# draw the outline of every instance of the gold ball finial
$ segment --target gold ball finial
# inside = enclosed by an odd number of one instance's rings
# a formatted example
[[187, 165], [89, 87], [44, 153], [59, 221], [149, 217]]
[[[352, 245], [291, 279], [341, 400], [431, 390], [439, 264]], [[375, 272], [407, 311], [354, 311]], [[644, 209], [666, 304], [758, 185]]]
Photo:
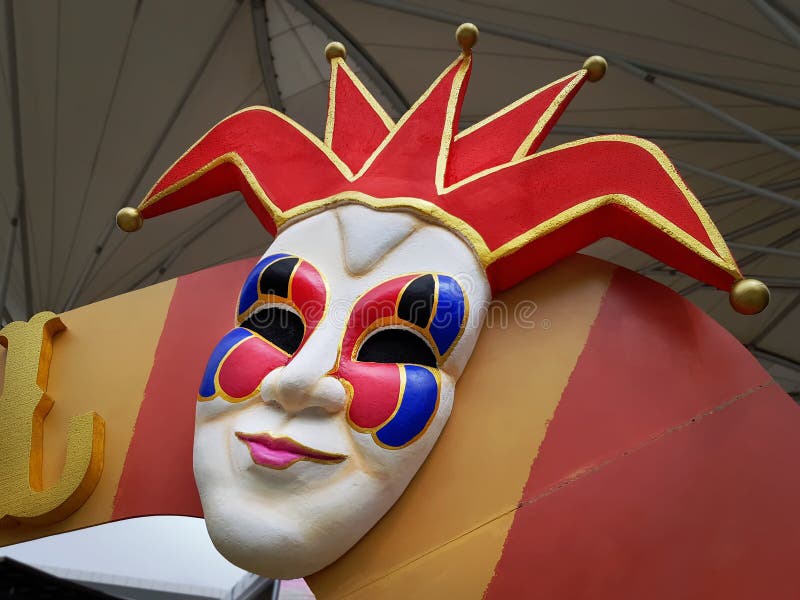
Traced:
[[132, 207], [124, 207], [117, 212], [116, 219], [117, 225], [122, 231], [130, 233], [139, 230], [143, 224], [143, 219], [139, 209]]
[[745, 315], [754, 315], [764, 310], [769, 303], [770, 299], [770, 292], [767, 286], [762, 282], [758, 280], [749, 278], [745, 278], [734, 283], [729, 295], [731, 306], [738, 312]]
[[588, 71], [588, 80], [591, 82], [596, 82], [602, 79], [606, 73], [607, 69], [607, 61], [602, 56], [594, 55], [587, 58], [583, 64], [583, 68]]
[[326, 59], [330, 62], [335, 58], [340, 58], [345, 59], [347, 54], [346, 46], [340, 42], [335, 41], [328, 44], [325, 49], [325, 55]]
[[463, 23], [457, 28], [455, 36], [459, 45], [465, 53], [470, 52], [473, 46], [477, 43], [479, 36], [479, 30], [473, 23]]

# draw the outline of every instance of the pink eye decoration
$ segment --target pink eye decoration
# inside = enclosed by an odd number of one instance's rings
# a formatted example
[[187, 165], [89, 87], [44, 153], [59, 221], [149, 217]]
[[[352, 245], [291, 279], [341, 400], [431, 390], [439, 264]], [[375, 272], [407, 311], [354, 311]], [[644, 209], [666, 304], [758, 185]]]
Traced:
[[240, 294], [237, 310], [237, 326], [222, 338], [209, 359], [200, 387], [198, 401], [208, 401], [218, 396], [230, 402], [240, 402], [256, 396], [260, 391], [261, 380], [271, 371], [286, 364], [313, 331], [325, 313], [327, 301], [327, 288], [323, 278], [311, 264], [297, 257], [285, 254], [275, 254], [261, 259], [248, 276]]
[[348, 422], [357, 430], [371, 434], [376, 443], [390, 449], [402, 448], [414, 442], [429, 427], [438, 406], [441, 383], [439, 368], [462, 333], [467, 317], [467, 301], [462, 289], [451, 276], [436, 274], [424, 274], [399, 277], [376, 287], [357, 302], [351, 314], [351, 325], [344, 337], [338, 375], [349, 385], [351, 396], [347, 411]]

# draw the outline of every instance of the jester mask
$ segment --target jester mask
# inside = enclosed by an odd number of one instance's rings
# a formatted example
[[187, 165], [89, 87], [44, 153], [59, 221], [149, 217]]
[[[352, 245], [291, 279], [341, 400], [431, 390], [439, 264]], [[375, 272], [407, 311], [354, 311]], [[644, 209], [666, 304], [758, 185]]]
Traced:
[[477, 341], [490, 297], [600, 238], [615, 237], [708, 284], [728, 291], [741, 283], [741, 275], [717, 228], [661, 150], [645, 140], [622, 135], [591, 137], [539, 152], [543, 139], [584, 82], [602, 77], [603, 61], [595, 56], [581, 69], [526, 96], [466, 130], [456, 131], [472, 64], [471, 44], [463, 43], [463, 52], [395, 124], [348, 67], [340, 44], [328, 46], [331, 71], [329, 107], [324, 141], [270, 107], [251, 107], [218, 123], [166, 171], [137, 209], [123, 209], [117, 217], [121, 227], [131, 231], [147, 219], [236, 190], [275, 239], [242, 284], [231, 327], [211, 355], [199, 385], [193, 465], [208, 529], [215, 546], [232, 562], [252, 572], [279, 579], [305, 576], [329, 565], [356, 543], [395, 503], [430, 452], [456, 405], [455, 387]]

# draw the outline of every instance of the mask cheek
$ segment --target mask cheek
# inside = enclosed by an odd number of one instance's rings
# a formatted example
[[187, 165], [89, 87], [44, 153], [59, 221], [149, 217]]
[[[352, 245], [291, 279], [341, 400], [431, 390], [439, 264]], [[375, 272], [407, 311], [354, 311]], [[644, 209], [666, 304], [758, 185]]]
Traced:
[[348, 422], [358, 431], [369, 433], [379, 446], [391, 450], [405, 447], [417, 440], [429, 426], [438, 408], [441, 382], [438, 370], [416, 365], [402, 364], [383, 364], [351, 363], [342, 375], [352, 384], [353, 395], [348, 411]]
[[284, 353], [258, 336], [243, 328], [236, 328], [227, 334], [219, 343], [212, 353], [201, 382], [198, 401], [203, 402], [219, 398], [232, 403], [241, 402], [251, 398], [258, 394], [262, 380], [272, 370], [287, 363], [289, 357]]
[[400, 366], [395, 364], [350, 363], [341, 367], [339, 374], [349, 383], [352, 390], [352, 395], [347, 411], [348, 423], [359, 432], [373, 433], [391, 418], [397, 407], [400, 390]]

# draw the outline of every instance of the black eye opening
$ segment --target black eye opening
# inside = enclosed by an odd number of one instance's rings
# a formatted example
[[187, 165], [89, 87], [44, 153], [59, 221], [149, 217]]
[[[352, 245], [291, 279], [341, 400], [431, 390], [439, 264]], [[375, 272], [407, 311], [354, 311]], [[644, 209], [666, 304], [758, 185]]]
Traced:
[[257, 310], [241, 323], [241, 327], [245, 328], [259, 335], [290, 355], [295, 353], [303, 340], [305, 329], [304, 323], [298, 314], [286, 306], [278, 305], [268, 305]]
[[361, 362], [388, 363], [407, 363], [421, 365], [436, 368], [438, 364], [435, 354], [429, 345], [423, 338], [406, 328], [394, 327], [389, 327], [378, 330], [368, 337], [362, 344], [358, 351], [356, 359]]

